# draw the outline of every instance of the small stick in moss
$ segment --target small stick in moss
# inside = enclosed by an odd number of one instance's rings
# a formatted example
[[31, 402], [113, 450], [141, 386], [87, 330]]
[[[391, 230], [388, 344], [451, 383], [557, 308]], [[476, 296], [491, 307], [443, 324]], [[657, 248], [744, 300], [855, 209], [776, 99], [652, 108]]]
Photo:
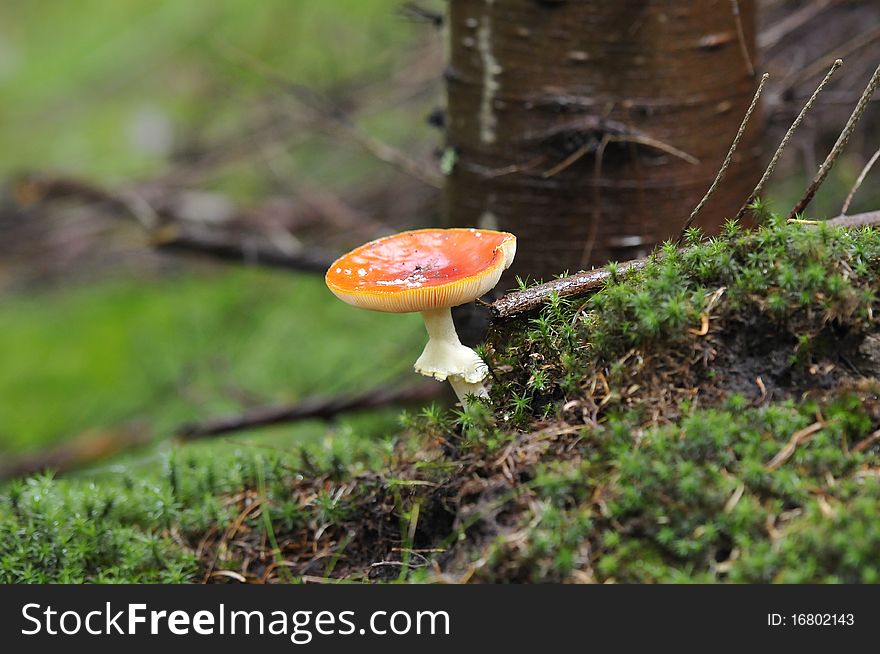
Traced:
[[[507, 294], [492, 303], [492, 314], [495, 319], [505, 319], [535, 310], [543, 306], [554, 292], [559, 298], [581, 296], [601, 288], [611, 276], [608, 269], [596, 269], [589, 271], [581, 272]], [[618, 276], [623, 273], [643, 269], [648, 259], [638, 259], [619, 264], [617, 271]]]
[[818, 96], [822, 92], [832, 76], [843, 63], [843, 59], [837, 59], [806, 103], [784, 136], [771, 159], [761, 178], [746, 201], [736, 215], [735, 220], [741, 220], [750, 205], [761, 193], [766, 183], [774, 171], [783, 151], [807, 114], [814, 104]]
[[[554, 292], [560, 297], [572, 298], [586, 295], [601, 288], [612, 274], [606, 269], [597, 269], [555, 279], [549, 282], [506, 294], [490, 304], [494, 319], [507, 319], [537, 310], [547, 302]], [[858, 214], [838, 216], [823, 223], [829, 227], [856, 228], [880, 226], [880, 210]], [[617, 274], [643, 269], [648, 260], [644, 258], [629, 261], [619, 265]], [[793, 219], [791, 222], [813, 227], [818, 225], [820, 221], [808, 221]]]
[[803, 196], [790, 212], [789, 218], [794, 218], [805, 210], [812, 200], [818, 189], [824, 181], [845, 147], [876, 89], [880, 84], [880, 65], [878, 65], [850, 117], [840, 134], [834, 146], [821, 166], [817, 174], [810, 184]]
[[764, 73], [760, 81], [757, 89], [750, 105], [724, 161], [709, 189], [698, 204], [694, 209], [685, 223], [675, 244], [680, 244], [686, 232], [691, 226], [705, 205], [714, 193], [724, 176], [732, 161], [733, 156], [744, 133], [750, 119], [756, 108], [764, 87], [769, 77], [769, 73]]
[[794, 433], [786, 444], [773, 458], [764, 468], [771, 471], [777, 469], [790, 459], [795, 452], [798, 445], [809, 440], [826, 425], [821, 421], [817, 421], [809, 426]]

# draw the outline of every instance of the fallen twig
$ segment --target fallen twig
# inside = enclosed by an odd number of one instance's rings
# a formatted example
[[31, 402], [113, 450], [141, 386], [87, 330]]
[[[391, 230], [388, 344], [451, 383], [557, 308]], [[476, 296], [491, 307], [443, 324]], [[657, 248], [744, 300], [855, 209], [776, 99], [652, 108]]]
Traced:
[[804, 210], [809, 205], [818, 189], [824, 181], [845, 147], [870, 100], [880, 83], [880, 65], [878, 65], [850, 117], [840, 134], [835, 144], [802, 197], [790, 212], [789, 218], [794, 218]]
[[[549, 301], [551, 294], [556, 293], [561, 297], [579, 297], [600, 289], [612, 274], [605, 268], [575, 274], [553, 280], [549, 282], [506, 294], [489, 305], [493, 318], [502, 320], [511, 318], [537, 310]], [[852, 215], [841, 215], [823, 222], [830, 227], [856, 228], [880, 226], [880, 210]], [[644, 258], [629, 261], [619, 265], [618, 275], [644, 268], [648, 260]]]
[[438, 397], [444, 389], [443, 385], [431, 382], [426, 382], [399, 388], [375, 388], [361, 393], [328, 397], [309, 397], [293, 405], [256, 408], [240, 414], [184, 425], [177, 430], [177, 436], [181, 441], [186, 441], [238, 431], [253, 429], [288, 423], [306, 419], [328, 419], [345, 412], [373, 409], [386, 406], [421, 402]]
[[833, 227], [855, 228], [866, 227], [872, 227], [880, 225], [880, 210], [850, 215], [841, 215], [829, 220], [825, 221], [825, 225]]
[[709, 189], [687, 219], [676, 242], [680, 243], [686, 232], [691, 226], [705, 205], [714, 193], [724, 176], [731, 163], [733, 156], [744, 133], [748, 123], [756, 107], [765, 85], [769, 77], [769, 73], [764, 73], [759, 83], [758, 87], [731, 146], [716, 176]]
[[161, 250], [199, 254], [226, 261], [280, 268], [305, 272], [324, 273], [335, 259], [336, 255], [323, 249], [310, 246], [293, 253], [284, 252], [267, 239], [235, 239], [216, 234], [187, 232], [173, 226], [166, 226], [155, 233], [152, 239], [152, 245]]
[[774, 170], [785, 148], [807, 114], [814, 104], [818, 96], [823, 90], [835, 72], [843, 63], [842, 59], [837, 59], [833, 64], [822, 81], [818, 86], [784, 136], [771, 159], [761, 178], [735, 217], [736, 220], [740, 220], [748, 209], [752, 202], [759, 196]]
[[[503, 296], [491, 304], [492, 316], [497, 319], [504, 319], [535, 310], [547, 302], [551, 294], [555, 293], [562, 297], [575, 297], [600, 289], [611, 274], [608, 270], [603, 268], [579, 273], [569, 276], [556, 279], [546, 283], [510, 293]], [[647, 259], [637, 259], [620, 264], [618, 274], [639, 270], [645, 266]]]

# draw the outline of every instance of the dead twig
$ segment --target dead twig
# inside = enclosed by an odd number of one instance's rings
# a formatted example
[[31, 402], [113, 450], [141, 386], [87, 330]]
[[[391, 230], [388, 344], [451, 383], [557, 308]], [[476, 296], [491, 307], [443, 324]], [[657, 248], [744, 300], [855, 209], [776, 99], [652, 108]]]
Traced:
[[325, 272], [336, 258], [336, 254], [316, 247], [303, 248], [296, 252], [284, 252], [269, 239], [243, 238], [231, 238], [221, 234], [189, 232], [174, 226], [167, 226], [158, 230], [152, 237], [152, 245], [160, 250], [208, 256], [220, 260], [306, 272], [321, 273]]
[[868, 161], [860, 173], [849, 193], [840, 211], [840, 215], [846, 215], [848, 210], [855, 195], [861, 186], [869, 172], [880, 157], [880, 148], [879, 148]]
[[542, 173], [541, 176], [546, 179], [554, 176], [565, 170], [578, 161], [590, 151], [595, 148], [598, 154], [599, 149], [613, 142], [633, 143], [656, 149], [694, 165], [699, 164], [699, 159], [675, 147], [646, 135], [638, 133], [615, 135], [606, 133], [598, 146], [590, 142], [581, 146], [560, 162]]
[[794, 218], [803, 212], [810, 203], [818, 189], [824, 181], [835, 163], [846, 146], [867, 105], [880, 83], [880, 65], [878, 65], [850, 117], [840, 134], [835, 144], [802, 197], [790, 212], [789, 218]]
[[733, 15], [737, 33], [737, 37], [748, 75], [751, 77], [755, 77], [755, 69], [749, 53], [744, 31], [739, 4], [738, 0], [730, 0]]
[[[576, 297], [600, 289], [612, 274], [606, 269], [597, 269], [561, 278], [539, 285], [534, 286], [503, 296], [491, 304], [493, 317], [497, 319], [504, 319], [535, 310], [539, 308], [546, 303], [551, 294], [555, 293], [562, 297]], [[620, 264], [617, 275], [642, 269], [646, 265], [647, 259], [631, 260]]]
[[880, 440], [880, 430], [877, 430], [859, 442], [852, 448], [851, 453], [858, 453], [863, 451], [867, 449], [872, 445]]
[[177, 430], [178, 439], [186, 441], [238, 431], [289, 423], [305, 419], [330, 419], [344, 412], [359, 411], [394, 405], [422, 402], [437, 397], [443, 390], [443, 385], [434, 383], [421, 383], [401, 388], [375, 388], [362, 393], [329, 397], [310, 397], [290, 406], [265, 407], [253, 409], [241, 414], [184, 425]]
[[820, 0], [807, 4], [800, 9], [787, 15], [783, 20], [778, 21], [758, 35], [758, 47], [761, 52], [767, 52], [786, 40], [788, 36], [798, 31], [806, 24], [820, 15], [827, 9], [846, 0]]
[[846, 58], [871, 44], [880, 38], [880, 28], [876, 28], [867, 32], [858, 35], [846, 43], [835, 49], [833, 53], [826, 55], [782, 81], [777, 92], [781, 98], [801, 84], [818, 75], [830, 65], [834, 60]]
[[841, 215], [829, 220], [823, 222], [826, 225], [832, 227], [857, 228], [866, 227], [872, 227], [880, 225], [880, 210], [850, 215]]
[[[552, 294], [556, 293], [561, 297], [579, 297], [600, 289], [612, 274], [606, 269], [597, 269], [556, 279], [549, 282], [506, 294], [489, 305], [494, 319], [503, 320], [508, 319], [537, 310], [547, 302]], [[830, 227], [857, 228], [880, 226], [880, 210], [858, 214], [838, 216], [823, 223]], [[629, 261], [619, 265], [618, 274], [624, 274], [628, 272], [643, 269], [648, 261], [644, 258]]]
[[676, 242], [680, 243], [688, 229], [689, 229], [705, 205], [714, 193], [724, 176], [732, 161], [733, 156], [744, 133], [750, 119], [756, 108], [764, 87], [769, 77], [769, 73], [764, 73], [758, 85], [756, 92], [735, 137], [733, 142], [716, 176], [709, 189], [695, 208], [685, 223]]
[[752, 202], [759, 196], [774, 170], [784, 150], [806, 115], [814, 104], [818, 96], [823, 90], [835, 72], [843, 63], [842, 59], [837, 59], [818, 86], [784, 136], [771, 159], [761, 178], [746, 201], [737, 213], [735, 219], [740, 220], [748, 209]]

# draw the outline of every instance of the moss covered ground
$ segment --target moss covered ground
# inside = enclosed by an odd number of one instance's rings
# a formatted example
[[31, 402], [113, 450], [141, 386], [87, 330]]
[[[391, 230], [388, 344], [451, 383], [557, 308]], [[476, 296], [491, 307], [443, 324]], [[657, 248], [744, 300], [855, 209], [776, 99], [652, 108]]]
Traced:
[[0, 501], [0, 579], [7, 581], [299, 581], [303, 580], [665, 582], [877, 582], [880, 571], [880, 387], [875, 380], [880, 360], [875, 316], [880, 258], [880, 232], [870, 229], [850, 231], [785, 223], [757, 208], [764, 226], [748, 232], [731, 223], [717, 239], [690, 233], [683, 249], [666, 246], [639, 272], [614, 274], [602, 290], [586, 298], [551, 298], [539, 313], [495, 326], [482, 350], [495, 375], [491, 404], [474, 403], [464, 412], [433, 406], [405, 417], [370, 446], [351, 448], [264, 448], [173, 450], [149, 473], [82, 480], [37, 478], [12, 483]]

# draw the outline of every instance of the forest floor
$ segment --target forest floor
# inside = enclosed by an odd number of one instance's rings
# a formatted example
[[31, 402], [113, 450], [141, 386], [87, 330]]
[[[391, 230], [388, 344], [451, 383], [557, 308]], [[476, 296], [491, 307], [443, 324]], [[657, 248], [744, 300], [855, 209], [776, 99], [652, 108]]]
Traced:
[[405, 417], [383, 451], [348, 451], [317, 458], [308, 453], [249, 448], [232, 457], [197, 450], [172, 454], [161, 472], [106, 482], [37, 478], [13, 483], [0, 508], [0, 576], [9, 581], [141, 580], [271, 582], [296, 581], [523, 581], [876, 582], [880, 577], [880, 385], [880, 336], [876, 324], [880, 232], [797, 225], [765, 214], [763, 227], [748, 233], [732, 223], [721, 237], [705, 239], [692, 232], [683, 250], [669, 246], [656, 253], [643, 271], [614, 274], [604, 288], [588, 298], [551, 299], [540, 313], [497, 325], [482, 349], [495, 378], [491, 401], [457, 412], [435, 406]]
[[[879, 237], [871, 230], [848, 232], [783, 225], [765, 216], [765, 229], [751, 234], [732, 229], [718, 240], [692, 240], [682, 254], [664, 250], [644, 272], [621, 276], [591, 298], [553, 301], [539, 314], [497, 325], [483, 349], [495, 376], [492, 402], [459, 413], [438, 403], [409, 415], [389, 408], [179, 444], [173, 434], [184, 423], [313, 396], [350, 392], [407, 378], [425, 337], [418, 317], [352, 311], [329, 294], [320, 278], [262, 269], [234, 269], [179, 260], [146, 270], [132, 261], [150, 251], [140, 230], [113, 244], [86, 206], [62, 207], [48, 239], [62, 252], [80, 227], [90, 234], [99, 265], [26, 284], [6, 259], [0, 263], [0, 465], [62, 444], [133, 435], [147, 445], [77, 472], [0, 482], [0, 582], [553, 581], [878, 581], [878, 442], [876, 300]], [[131, 0], [115, 10], [102, 0], [41, 6], [23, 2], [0, 5], [0, 84], [0, 176], [4, 182], [25, 170], [71, 175], [113, 189], [197, 170], [192, 188], [247, 206], [317, 188], [332, 197], [377, 175], [388, 185], [388, 166], [352, 142], [293, 126], [288, 97], [267, 69], [328, 94], [371, 136], [427, 159], [442, 140], [425, 119], [438, 100], [440, 72], [418, 47], [437, 37], [432, 27], [402, 16], [399, 0], [284, 0], [181, 3]], [[864, 162], [843, 156], [812, 206], [816, 217], [834, 216]], [[788, 174], [768, 192], [783, 207], [801, 195], [805, 180]], [[876, 208], [878, 199], [866, 183], [854, 210]], [[54, 257], [25, 256], [28, 280]], [[251, 150], [225, 158], [243, 139]], [[358, 202], [355, 216], [373, 215]]]

